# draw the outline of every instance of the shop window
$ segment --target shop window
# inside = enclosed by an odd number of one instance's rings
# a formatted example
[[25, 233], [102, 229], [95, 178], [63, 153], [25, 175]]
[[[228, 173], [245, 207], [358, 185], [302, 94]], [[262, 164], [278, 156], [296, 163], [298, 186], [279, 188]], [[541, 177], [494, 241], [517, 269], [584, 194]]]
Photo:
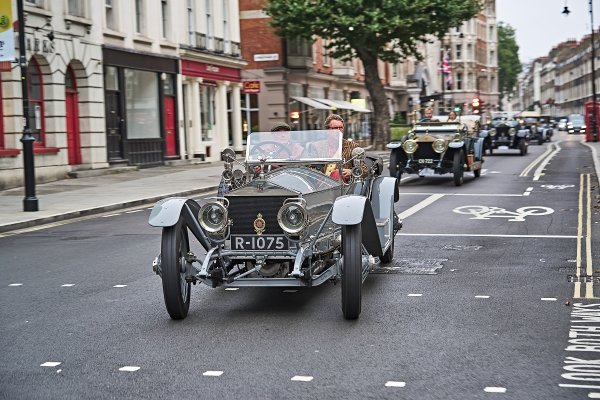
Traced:
[[202, 128], [201, 126], [202, 140], [213, 140], [213, 129], [216, 122], [216, 105], [215, 100], [216, 88], [216, 84], [207, 83], [200, 86], [200, 92], [201, 120]]
[[127, 139], [134, 139], [160, 138], [159, 108], [158, 85], [158, 78], [156, 73], [152, 72], [129, 69], [124, 69], [125, 81], [126, 115]]
[[29, 100], [29, 109], [28, 118], [30, 131], [32, 135], [36, 140], [35, 144], [38, 146], [45, 146], [45, 118], [44, 105], [43, 80], [38, 62], [33, 58], [32, 58], [27, 69], [27, 77]]
[[258, 99], [258, 94], [243, 94], [242, 92], [241, 97], [242, 130], [243, 142], [245, 145], [248, 133], [254, 132], [259, 130]]

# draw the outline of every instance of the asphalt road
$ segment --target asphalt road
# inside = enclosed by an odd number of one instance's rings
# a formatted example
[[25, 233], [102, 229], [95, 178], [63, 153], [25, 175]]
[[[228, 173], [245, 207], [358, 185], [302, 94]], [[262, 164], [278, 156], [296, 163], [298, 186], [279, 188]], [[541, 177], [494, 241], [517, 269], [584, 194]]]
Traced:
[[160, 279], [151, 271], [151, 262], [160, 249], [160, 230], [147, 225], [148, 209], [131, 210], [0, 238], [0, 398], [13, 399], [172, 399], [571, 399], [600, 398], [600, 295], [593, 275], [600, 259], [598, 213], [593, 211], [598, 195], [590, 149], [580, 143], [581, 137], [561, 134], [550, 145], [531, 145], [529, 154], [522, 158], [513, 151], [497, 151], [486, 159], [482, 176], [476, 180], [469, 173], [462, 187], [455, 187], [451, 176], [404, 176], [396, 209], [405, 225], [396, 241], [395, 262], [370, 274], [364, 284], [362, 314], [356, 322], [342, 318], [340, 287], [332, 284], [296, 291], [262, 288], [214, 289], [201, 285], [193, 286], [189, 316], [183, 321], [171, 321], [164, 308]]

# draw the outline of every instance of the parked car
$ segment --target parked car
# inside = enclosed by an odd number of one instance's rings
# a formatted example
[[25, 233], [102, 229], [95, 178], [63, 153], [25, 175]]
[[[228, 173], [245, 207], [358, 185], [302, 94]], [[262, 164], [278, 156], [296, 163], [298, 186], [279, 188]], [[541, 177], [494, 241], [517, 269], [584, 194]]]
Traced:
[[585, 121], [583, 115], [579, 114], [572, 114], [568, 116], [567, 128], [567, 132], [570, 134], [581, 133], [585, 134], [586, 128]]
[[485, 125], [483, 129], [480, 131], [479, 136], [484, 139], [484, 147], [491, 155], [495, 149], [507, 150], [505, 149], [518, 149], [521, 155], [527, 154], [530, 131], [522, 128], [518, 121], [511, 117], [494, 117], [490, 123]]
[[400, 180], [403, 173], [426, 175], [453, 173], [454, 185], [459, 186], [463, 183], [464, 172], [473, 172], [475, 178], [480, 177], [483, 160], [483, 139], [476, 137], [479, 130], [479, 116], [461, 116], [457, 122], [444, 122], [447, 117], [434, 117], [431, 122], [419, 122], [414, 125], [406, 137], [397, 142], [388, 143], [387, 148], [391, 149], [390, 160], [390, 175]]
[[[232, 148], [221, 152], [224, 163], [223, 179], [228, 187], [225, 194], [211, 199], [202, 206], [193, 199], [169, 198], [159, 201], [152, 210], [149, 219], [150, 225], [162, 228], [161, 254], [153, 261], [153, 269], [161, 278], [166, 309], [173, 320], [185, 318], [189, 309], [191, 284], [200, 282], [210, 286], [310, 287], [320, 285], [328, 281], [341, 281], [343, 317], [356, 320], [361, 312], [361, 286], [371, 267], [380, 262], [391, 262], [394, 251], [394, 238], [401, 226], [394, 211], [394, 205], [399, 196], [395, 177], [381, 176], [383, 165], [382, 158], [367, 156], [362, 148], [353, 149], [350, 161], [342, 158], [342, 134], [336, 130], [321, 131], [271, 132], [254, 132], [248, 136], [245, 160], [238, 160]], [[342, 165], [347, 162], [353, 166], [351, 176], [346, 182], [342, 177]], [[335, 168], [338, 173], [329, 175], [323, 173], [323, 166]], [[190, 240], [199, 242], [200, 252], [193, 251]], [[320, 156], [313, 153], [315, 147], [329, 151]], [[305, 151], [295, 152], [292, 148], [302, 147]]]

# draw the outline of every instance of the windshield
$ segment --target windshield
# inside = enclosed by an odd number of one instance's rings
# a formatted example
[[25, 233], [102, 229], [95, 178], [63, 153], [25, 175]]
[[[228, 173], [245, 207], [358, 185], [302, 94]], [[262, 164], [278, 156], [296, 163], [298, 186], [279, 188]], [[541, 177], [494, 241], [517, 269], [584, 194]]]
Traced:
[[504, 125], [511, 126], [515, 126], [517, 125], [517, 121], [513, 119], [501, 118], [496, 118], [492, 121], [492, 125], [495, 126], [500, 126]]
[[304, 167], [294, 167], [290, 168], [282, 168], [277, 170], [268, 176], [268, 181], [284, 188], [305, 194], [314, 192], [318, 190], [327, 189], [339, 186], [339, 182], [333, 180], [327, 177], [323, 174], [312, 169]]
[[569, 117], [569, 121], [574, 124], [583, 124], [584, 120], [582, 116], [577, 115], [575, 116], [571, 116]]
[[317, 161], [337, 162], [342, 160], [342, 133], [336, 129], [330, 130], [294, 131], [264, 132], [253, 132], [248, 136], [246, 152], [246, 161], [250, 163], [259, 163], [263, 162], [276, 163], [309, 163]]

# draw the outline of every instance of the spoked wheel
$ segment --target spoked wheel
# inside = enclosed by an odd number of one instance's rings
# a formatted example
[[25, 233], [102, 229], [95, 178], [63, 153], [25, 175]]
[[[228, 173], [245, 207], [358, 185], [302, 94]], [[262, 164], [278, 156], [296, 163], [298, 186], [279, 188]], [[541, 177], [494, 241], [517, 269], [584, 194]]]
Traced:
[[357, 225], [343, 226], [342, 235], [343, 270], [341, 282], [342, 296], [342, 308], [343, 314], [345, 319], [357, 319], [361, 311], [362, 270], [361, 235], [361, 224], [355, 224]]
[[190, 293], [191, 283], [187, 282], [185, 278], [186, 272], [186, 262], [185, 257], [189, 250], [189, 242], [186, 224], [180, 216], [178, 223], [173, 226], [163, 228], [161, 247], [161, 259], [162, 279], [164, 299], [167, 310], [172, 319], [182, 319], [186, 317], [188, 312], [190, 301]]
[[463, 149], [455, 151], [453, 157], [453, 171], [454, 185], [458, 186], [462, 185], [464, 172], [463, 167]]

